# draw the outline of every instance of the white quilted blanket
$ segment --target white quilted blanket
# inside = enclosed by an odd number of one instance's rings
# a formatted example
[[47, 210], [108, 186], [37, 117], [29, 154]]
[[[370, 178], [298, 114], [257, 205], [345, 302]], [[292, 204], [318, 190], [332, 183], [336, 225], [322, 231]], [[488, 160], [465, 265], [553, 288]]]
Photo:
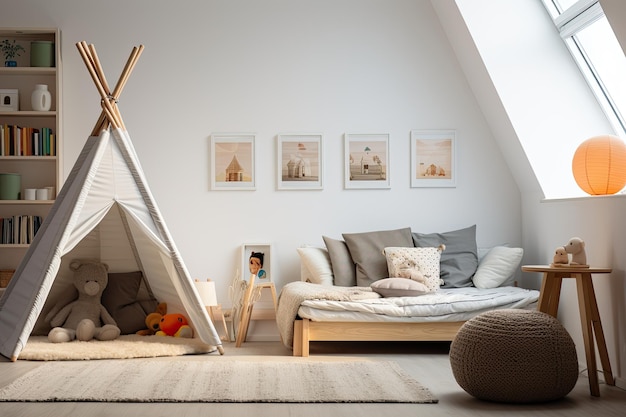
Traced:
[[491, 289], [480, 289], [473, 287], [449, 289], [440, 289], [436, 292], [414, 297], [397, 297], [381, 298], [368, 287], [325, 287], [304, 282], [294, 282], [286, 285], [281, 292], [277, 313], [277, 322], [284, 343], [291, 348], [293, 339], [293, 322], [298, 314], [314, 320], [357, 321], [463, 321], [485, 311], [502, 308], [527, 308], [538, 300], [539, 291], [512, 287], [499, 287]]

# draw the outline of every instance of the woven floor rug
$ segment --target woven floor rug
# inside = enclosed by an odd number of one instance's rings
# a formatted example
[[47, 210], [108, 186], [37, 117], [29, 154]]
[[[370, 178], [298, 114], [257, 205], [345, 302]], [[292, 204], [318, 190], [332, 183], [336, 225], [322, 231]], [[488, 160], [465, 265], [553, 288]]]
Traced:
[[259, 402], [310, 403], [334, 402], [345, 403], [434, 403], [438, 401], [429, 390], [405, 373], [395, 362], [383, 361], [288, 361], [264, 360], [260, 361], [232, 360], [213, 356], [195, 360], [172, 360], [144, 359], [56, 362], [45, 362], [0, 390], [0, 401], [41, 402], [205, 402], [250, 403]]
[[215, 347], [207, 345], [198, 339], [179, 338], [156, 336], [121, 335], [118, 339], [110, 341], [99, 341], [93, 340], [88, 342], [74, 341], [67, 343], [52, 343], [48, 341], [46, 336], [31, 336], [25, 347], [20, 353], [18, 360], [75, 360], [145, 358], [167, 356], [175, 356], [191, 354], [201, 354], [216, 351]]

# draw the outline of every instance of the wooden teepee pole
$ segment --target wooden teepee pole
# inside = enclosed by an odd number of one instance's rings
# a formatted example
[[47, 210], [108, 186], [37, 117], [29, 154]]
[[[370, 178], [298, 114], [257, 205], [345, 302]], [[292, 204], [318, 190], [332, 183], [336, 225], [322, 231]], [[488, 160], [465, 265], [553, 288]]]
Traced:
[[112, 104], [109, 99], [109, 94], [104, 88], [101, 80], [102, 74], [98, 72], [94, 57], [90, 52], [86, 44], [80, 43], [79, 50], [84, 61], [97, 89], [101, 96], [101, 104], [105, 112], [110, 123], [115, 127], [119, 127], [119, 123], [116, 117], [116, 114]]
[[117, 105], [117, 101], [144, 47], [141, 45], [138, 47], [134, 47], [129, 57], [115, 88], [113, 92], [111, 92], [94, 45], [87, 45], [85, 41], [77, 43], [77, 47], [101, 96], [101, 100], [102, 112], [91, 134], [96, 136], [110, 125], [116, 128], [120, 128], [125, 129], [121, 114]]

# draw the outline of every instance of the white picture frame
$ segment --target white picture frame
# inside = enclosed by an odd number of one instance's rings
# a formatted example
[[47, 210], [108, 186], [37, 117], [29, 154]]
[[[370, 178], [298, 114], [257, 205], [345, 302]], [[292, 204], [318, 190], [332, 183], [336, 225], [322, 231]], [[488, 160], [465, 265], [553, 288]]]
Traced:
[[308, 133], [296, 133], [292, 134], [279, 134], [277, 137], [277, 190], [319, 190], [323, 189], [323, 136], [320, 134]]
[[429, 187], [456, 187], [456, 180], [457, 176], [456, 167], [456, 131], [452, 129], [444, 130], [411, 130], [411, 157], [410, 184], [412, 188]]
[[244, 243], [241, 247], [241, 262], [242, 280], [248, 282], [252, 273], [250, 269], [250, 258], [253, 252], [256, 253], [262, 253], [263, 260], [261, 269], [263, 273], [258, 273], [254, 281], [255, 285], [271, 282], [273, 281], [272, 276], [272, 248], [270, 243]]
[[211, 144], [210, 148], [211, 160], [210, 171], [211, 169], [211, 190], [256, 190], [255, 159], [255, 134], [251, 133], [216, 133], [211, 135]]
[[387, 189], [391, 188], [390, 177], [389, 138], [389, 134], [383, 133], [377, 134], [367, 133], [363, 134], [347, 133], [344, 136], [344, 185], [345, 189]]

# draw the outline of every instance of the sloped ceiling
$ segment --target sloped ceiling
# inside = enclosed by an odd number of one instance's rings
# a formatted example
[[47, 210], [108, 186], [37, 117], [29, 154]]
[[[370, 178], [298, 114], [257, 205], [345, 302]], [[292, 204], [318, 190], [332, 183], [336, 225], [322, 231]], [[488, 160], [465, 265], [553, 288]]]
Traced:
[[454, 0], [431, 0], [432, 4], [448, 37], [484, 115], [490, 126], [494, 136], [511, 172], [516, 179], [519, 189], [526, 192], [536, 192], [541, 193], [541, 188], [530, 165], [514, 128], [488, 72], [457, 5]]
[[600, 3], [611, 26], [623, 50], [626, 55], [626, 3], [622, 0], [600, 0]]

